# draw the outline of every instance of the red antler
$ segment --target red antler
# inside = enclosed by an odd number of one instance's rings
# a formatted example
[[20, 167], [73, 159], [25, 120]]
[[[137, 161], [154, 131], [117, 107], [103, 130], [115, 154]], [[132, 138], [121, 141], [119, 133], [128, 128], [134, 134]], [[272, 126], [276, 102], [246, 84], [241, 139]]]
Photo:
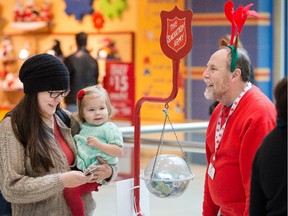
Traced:
[[253, 10], [249, 10], [253, 5], [252, 3], [244, 7], [241, 5], [239, 6], [235, 12], [234, 11], [234, 4], [232, 0], [230, 0], [225, 3], [224, 8], [225, 14], [228, 20], [231, 22], [232, 26], [232, 30], [231, 34], [230, 45], [233, 45], [235, 34], [236, 28], [237, 26], [237, 34], [239, 37], [241, 32], [248, 15], [250, 15], [259, 18], [259, 14], [255, 11]]
[[224, 11], [227, 18], [231, 23], [232, 26], [231, 33], [230, 45], [234, 44], [233, 43], [236, 29], [236, 24], [233, 17], [234, 11], [234, 5], [233, 1], [230, 0], [226, 2], [224, 6]]
[[244, 7], [241, 4], [238, 8], [236, 12], [235, 12], [233, 17], [238, 29], [238, 34], [239, 36], [241, 32], [245, 22], [249, 14], [255, 17], [259, 18], [259, 14], [255, 11], [253, 10], [249, 10], [252, 6], [254, 4], [250, 4]]

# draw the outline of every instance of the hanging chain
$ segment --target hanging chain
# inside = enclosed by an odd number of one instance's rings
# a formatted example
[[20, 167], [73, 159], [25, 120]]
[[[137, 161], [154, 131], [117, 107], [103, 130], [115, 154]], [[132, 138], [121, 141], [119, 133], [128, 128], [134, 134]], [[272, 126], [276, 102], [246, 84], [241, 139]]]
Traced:
[[151, 180], [152, 179], [157, 161], [157, 159], [160, 151], [161, 153], [164, 141], [164, 136], [166, 124], [167, 118], [169, 122], [175, 137], [178, 145], [182, 153], [184, 161], [185, 161], [188, 167], [191, 174], [193, 175], [193, 174], [190, 167], [185, 153], [179, 141], [178, 137], [170, 119], [169, 115], [168, 114], [168, 110], [169, 106], [166, 102], [165, 107], [162, 111], [166, 114], [165, 115], [163, 126], [161, 133], [160, 140], [160, 144], [158, 146], [156, 155], [152, 170], [151, 176]]
[[[164, 138], [164, 133], [167, 119], [167, 115], [166, 114], [164, 119], [163, 126], [161, 133], [160, 140], [160, 144], [158, 146], [156, 155], [152, 170], [151, 176], [151, 180], [152, 179], [157, 161], [159, 153], [160, 151], [161, 153], [162, 149], [164, 141], [163, 142]], [[168, 109], [169, 105], [168, 107], [168, 104], [165, 104], [165, 109], [164, 108], [163, 110], [164, 114], [165, 112], [164, 110], [167, 109]]]
[[164, 109], [163, 111], [165, 114], [165, 116], [167, 116], [169, 122], [175, 137], [178, 145], [182, 153], [184, 161], [185, 161], [188, 167], [191, 174], [193, 175], [193, 174], [190, 168], [186, 155], [179, 141], [178, 137], [174, 128], [171, 121], [169, 116], [168, 113], [168, 109]]

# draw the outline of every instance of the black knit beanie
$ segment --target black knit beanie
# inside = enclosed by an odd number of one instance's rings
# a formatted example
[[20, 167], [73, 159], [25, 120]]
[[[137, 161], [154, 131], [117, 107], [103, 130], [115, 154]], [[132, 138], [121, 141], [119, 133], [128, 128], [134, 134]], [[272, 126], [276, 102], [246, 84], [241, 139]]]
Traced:
[[43, 91], [54, 90], [70, 90], [69, 74], [68, 70], [64, 64], [56, 57], [49, 54], [37, 54], [27, 59], [23, 64], [20, 69], [19, 74], [19, 78], [24, 86], [24, 94], [32, 94]]

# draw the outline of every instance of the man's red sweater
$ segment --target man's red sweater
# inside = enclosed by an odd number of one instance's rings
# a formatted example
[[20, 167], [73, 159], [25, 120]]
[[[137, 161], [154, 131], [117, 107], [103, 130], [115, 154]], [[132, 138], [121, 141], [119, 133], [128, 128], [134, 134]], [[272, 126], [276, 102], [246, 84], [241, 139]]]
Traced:
[[[252, 163], [255, 154], [265, 135], [266, 135], [276, 126], [276, 110], [274, 105], [257, 87], [253, 86], [242, 98], [233, 114], [229, 118], [221, 141], [216, 156], [216, 160], [213, 164], [215, 168], [215, 173], [213, 181], [206, 172], [204, 191], [203, 212], [203, 216], [216, 216], [219, 210], [223, 216], [248, 216], [250, 192], [250, 182]], [[206, 140], [206, 156], [208, 164], [212, 161], [211, 157], [215, 151], [215, 133], [217, 121], [223, 107], [220, 103], [212, 114], [207, 131]]]

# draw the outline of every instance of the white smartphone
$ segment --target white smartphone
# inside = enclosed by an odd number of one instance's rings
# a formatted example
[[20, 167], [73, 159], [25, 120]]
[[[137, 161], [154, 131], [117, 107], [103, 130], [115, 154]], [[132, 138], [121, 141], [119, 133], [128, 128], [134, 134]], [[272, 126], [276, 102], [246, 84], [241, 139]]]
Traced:
[[90, 168], [85, 170], [84, 175], [88, 176], [89, 175], [95, 172], [99, 167], [100, 166], [95, 166], [97, 167]]

